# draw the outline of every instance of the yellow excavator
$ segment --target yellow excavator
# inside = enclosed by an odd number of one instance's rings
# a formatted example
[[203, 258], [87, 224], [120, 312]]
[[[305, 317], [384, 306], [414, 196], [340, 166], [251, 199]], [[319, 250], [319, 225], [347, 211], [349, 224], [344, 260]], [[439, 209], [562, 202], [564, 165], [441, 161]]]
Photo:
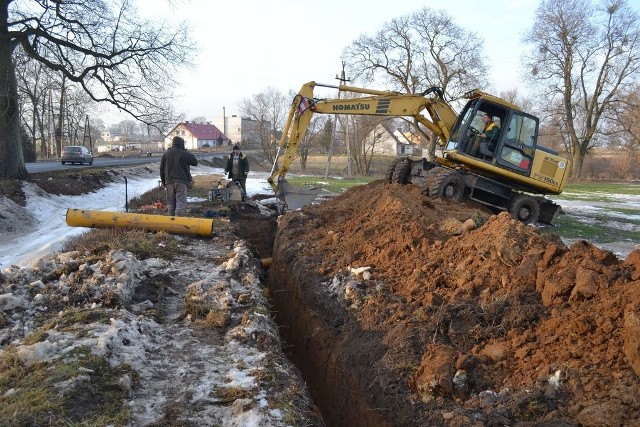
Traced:
[[[419, 186], [428, 197], [448, 198], [457, 201], [468, 199], [481, 203], [497, 211], [508, 211], [514, 218], [529, 224], [538, 222], [553, 225], [562, 208], [544, 196], [561, 194], [568, 178], [570, 162], [556, 151], [538, 144], [539, 121], [537, 117], [522, 111], [518, 106], [476, 89], [463, 97], [468, 100], [461, 113], [457, 114], [445, 100], [441, 88], [431, 88], [420, 94], [411, 94], [362, 88], [344, 85], [337, 86], [311, 82], [305, 83], [293, 100], [278, 148], [278, 152], [268, 181], [279, 198], [292, 210], [312, 202], [318, 190], [297, 189], [284, 179], [314, 113], [335, 114], [371, 115], [413, 118], [436, 135], [442, 153], [432, 161], [402, 156], [395, 159], [387, 171], [386, 179], [389, 183], [412, 184]], [[318, 99], [313, 96], [314, 87], [334, 88], [342, 92], [364, 95], [354, 98]]]

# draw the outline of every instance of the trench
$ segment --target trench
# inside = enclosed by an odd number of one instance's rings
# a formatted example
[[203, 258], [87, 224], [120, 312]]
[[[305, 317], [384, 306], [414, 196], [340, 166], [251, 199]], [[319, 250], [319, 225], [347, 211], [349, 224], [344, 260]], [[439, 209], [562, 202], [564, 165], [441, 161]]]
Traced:
[[[364, 367], [371, 366], [379, 353], [379, 348], [363, 348], [362, 343], [379, 343], [381, 339], [376, 332], [363, 331], [347, 313], [314, 294], [313, 276], [288, 261], [277, 241], [277, 216], [266, 219], [252, 215], [240, 206], [231, 215], [231, 221], [235, 226], [237, 235], [244, 239], [257, 257], [261, 259], [271, 258], [271, 262], [262, 279], [269, 291], [269, 297], [286, 356], [296, 366], [305, 382], [326, 426], [393, 426], [391, 411], [382, 407], [372, 399], [377, 390], [369, 384], [365, 384], [369, 378]], [[359, 346], [350, 345], [357, 339]]]

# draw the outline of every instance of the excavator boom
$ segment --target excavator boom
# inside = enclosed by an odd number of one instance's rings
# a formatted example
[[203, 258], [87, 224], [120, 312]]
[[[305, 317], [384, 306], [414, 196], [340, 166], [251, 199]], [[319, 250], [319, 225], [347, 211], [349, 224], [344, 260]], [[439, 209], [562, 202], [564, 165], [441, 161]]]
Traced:
[[[277, 195], [282, 196], [283, 188], [278, 186], [284, 179], [308, 128], [312, 117], [313, 113], [326, 114], [374, 115], [396, 117], [412, 117], [435, 134], [438, 138], [440, 145], [444, 145], [450, 136], [450, 132], [456, 120], [457, 116], [453, 109], [445, 101], [439, 88], [432, 88], [422, 94], [404, 94], [392, 91], [383, 91], [343, 85], [336, 86], [316, 83], [312, 81], [304, 84], [292, 102], [282, 136], [278, 144], [278, 152], [271, 175], [268, 180]], [[318, 99], [313, 96], [314, 88], [318, 86], [338, 89], [342, 93], [354, 93], [370, 95], [356, 98]], [[280, 167], [276, 168], [281, 151], [283, 152]], [[427, 111], [432, 120], [428, 120], [421, 112]]]

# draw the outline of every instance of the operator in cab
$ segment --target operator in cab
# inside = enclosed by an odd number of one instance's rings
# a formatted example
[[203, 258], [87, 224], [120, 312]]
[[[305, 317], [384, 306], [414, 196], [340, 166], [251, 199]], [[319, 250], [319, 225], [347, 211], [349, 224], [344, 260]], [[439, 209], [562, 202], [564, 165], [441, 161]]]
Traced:
[[481, 143], [487, 143], [487, 145], [495, 145], [498, 139], [500, 128], [493, 120], [489, 114], [485, 113], [483, 117], [483, 121], [485, 125], [482, 131], [474, 140], [468, 153], [472, 156], [477, 157], [478, 153]]

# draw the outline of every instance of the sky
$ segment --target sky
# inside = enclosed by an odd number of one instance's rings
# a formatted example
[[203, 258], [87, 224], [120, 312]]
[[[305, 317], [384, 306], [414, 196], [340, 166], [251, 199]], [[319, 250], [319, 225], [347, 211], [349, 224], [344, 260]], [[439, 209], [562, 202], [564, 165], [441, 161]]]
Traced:
[[383, 1], [379, 0], [324, 0], [318, 3], [299, 0], [251, 0], [215, 2], [208, 0], [137, 0], [140, 13], [151, 19], [166, 19], [189, 22], [192, 35], [199, 49], [194, 68], [186, 68], [176, 76], [181, 83], [177, 90], [176, 111], [186, 114], [187, 119], [203, 116], [208, 120], [225, 115], [240, 115], [240, 102], [271, 87], [285, 93], [293, 90], [297, 92], [303, 84], [309, 81], [332, 84], [338, 83], [335, 77], [341, 73], [341, 56], [343, 49], [362, 34], [372, 35], [391, 19], [407, 15], [426, 7], [436, 10], [445, 10], [462, 27], [477, 34], [483, 39], [494, 93], [524, 86], [519, 69], [520, 55], [523, 49], [520, 43], [523, 33], [531, 27], [539, 0], [493, 0], [484, 4], [473, 0], [422, 1], [416, 0]]

